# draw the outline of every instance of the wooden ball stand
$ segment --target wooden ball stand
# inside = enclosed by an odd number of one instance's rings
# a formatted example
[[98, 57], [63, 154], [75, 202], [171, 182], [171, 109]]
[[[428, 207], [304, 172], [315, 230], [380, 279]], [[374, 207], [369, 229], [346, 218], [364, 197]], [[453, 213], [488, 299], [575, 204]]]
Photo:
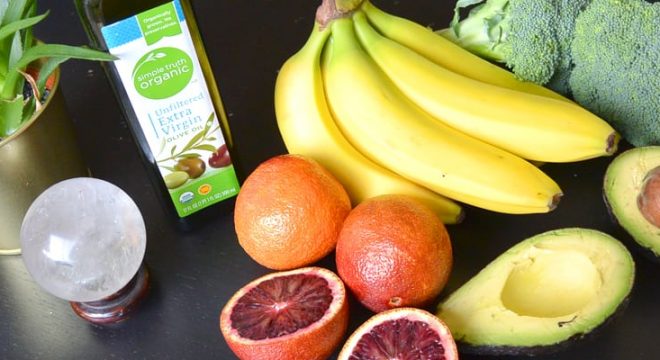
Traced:
[[146, 265], [142, 264], [137, 273], [126, 286], [114, 294], [99, 300], [87, 302], [70, 302], [71, 306], [76, 314], [82, 318], [94, 324], [107, 325], [115, 324], [127, 319], [130, 313], [133, 312], [148, 292], [150, 276]]

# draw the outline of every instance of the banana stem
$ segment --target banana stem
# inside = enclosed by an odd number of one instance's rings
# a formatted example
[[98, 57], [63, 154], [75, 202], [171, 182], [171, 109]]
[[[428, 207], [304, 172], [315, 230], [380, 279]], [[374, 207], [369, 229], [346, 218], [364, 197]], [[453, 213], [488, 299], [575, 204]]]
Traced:
[[365, 0], [322, 0], [321, 4], [318, 8], [316, 14], [316, 21], [320, 24], [322, 29], [326, 27], [332, 20], [339, 18], [350, 16], [355, 10], [359, 9], [362, 4]]
[[364, 0], [334, 0], [334, 1], [336, 5], [337, 9], [343, 12], [349, 12], [354, 10], [360, 7], [360, 6]]

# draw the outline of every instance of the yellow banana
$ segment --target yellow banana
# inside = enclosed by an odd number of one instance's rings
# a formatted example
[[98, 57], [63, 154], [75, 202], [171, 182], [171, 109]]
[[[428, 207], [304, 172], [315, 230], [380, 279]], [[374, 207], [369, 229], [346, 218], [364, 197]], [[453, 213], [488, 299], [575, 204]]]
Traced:
[[286, 61], [278, 74], [275, 90], [275, 107], [278, 126], [288, 151], [308, 156], [314, 159], [331, 172], [345, 187], [355, 205], [363, 200], [377, 195], [395, 193], [414, 197], [425, 203], [435, 211], [445, 223], [457, 223], [462, 217], [462, 209], [458, 204], [431, 191], [409, 181], [369, 160], [351, 146], [338, 129], [332, 118], [325, 99], [320, 68], [320, 55], [330, 33], [329, 29], [321, 30], [317, 23], [303, 48]]
[[378, 68], [361, 47], [356, 37], [351, 18], [342, 18], [333, 21], [331, 26], [333, 39], [331, 55], [323, 57], [322, 67], [327, 98], [331, 110], [340, 129], [357, 149], [371, 159], [397, 173], [425, 187], [456, 200], [490, 210], [509, 213], [533, 213], [546, 212], [554, 208], [561, 194], [558, 185], [540, 170], [524, 160], [505, 151], [456, 131], [433, 118], [410, 102]]
[[432, 61], [452, 71], [479, 81], [519, 91], [572, 102], [559, 94], [542, 86], [529, 82], [520, 81], [510, 72], [475, 55], [437, 34], [430, 29], [425, 27], [410, 20], [389, 14], [377, 8], [369, 1], [365, 0], [361, 7], [377, 30], [385, 36], [411, 49]]
[[618, 134], [608, 123], [581, 107], [571, 103], [550, 98], [527, 94], [477, 81], [450, 71], [432, 62], [408, 48], [379, 34], [368, 22], [364, 12], [358, 11], [353, 16], [356, 32], [361, 43], [371, 57], [401, 91], [420, 107], [437, 119], [467, 134], [527, 159], [545, 162], [571, 162], [612, 154], [617, 150]]

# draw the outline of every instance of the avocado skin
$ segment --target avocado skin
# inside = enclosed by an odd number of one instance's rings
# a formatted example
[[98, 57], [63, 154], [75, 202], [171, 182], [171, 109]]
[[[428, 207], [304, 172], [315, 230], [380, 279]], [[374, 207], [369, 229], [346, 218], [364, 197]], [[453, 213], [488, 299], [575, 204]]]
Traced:
[[577, 334], [564, 341], [551, 345], [522, 347], [510, 346], [477, 346], [456, 340], [459, 353], [467, 355], [508, 356], [536, 356], [547, 355], [557, 353], [573, 346], [578, 342], [598, 337], [601, 332], [608, 327], [610, 323], [615, 322], [625, 311], [629, 304], [631, 295], [635, 290], [635, 283], [628, 296], [624, 299], [611, 316], [598, 326], [588, 333]]
[[613, 224], [622, 229], [622, 234], [617, 237], [621, 239], [628, 245], [628, 248], [636, 254], [653, 263], [660, 264], [660, 254], [658, 253], [660, 249], [654, 250], [652, 248], [644, 246], [634, 239], [625, 229], [619, 221], [614, 213], [605, 193], [603, 193], [603, 200], [608, 212], [610, 218]]
[[615, 214], [604, 189], [602, 197], [610, 219], [614, 225], [621, 229], [621, 234], [616, 238], [622, 239], [628, 245], [628, 248], [636, 254], [654, 263], [660, 264], [660, 255], [658, 252], [660, 249], [656, 250], [643, 245], [634, 238], [625, 228], [621, 223]]

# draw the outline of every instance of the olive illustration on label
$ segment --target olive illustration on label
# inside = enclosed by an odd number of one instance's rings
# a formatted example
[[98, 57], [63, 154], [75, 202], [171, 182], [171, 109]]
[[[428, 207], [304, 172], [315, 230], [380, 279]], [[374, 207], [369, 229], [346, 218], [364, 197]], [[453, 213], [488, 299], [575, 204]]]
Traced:
[[195, 179], [199, 177], [204, 173], [206, 169], [206, 165], [204, 161], [198, 158], [194, 157], [184, 158], [180, 159], [174, 167], [178, 171], [183, 171], [187, 173], [191, 179]]
[[167, 188], [170, 189], [174, 189], [179, 187], [185, 183], [189, 178], [189, 174], [184, 171], [175, 171], [171, 173], [164, 176], [164, 180]]
[[226, 144], [222, 144], [216, 151], [212, 153], [208, 160], [209, 165], [214, 168], [219, 168], [229, 166], [231, 163], [231, 159]]

